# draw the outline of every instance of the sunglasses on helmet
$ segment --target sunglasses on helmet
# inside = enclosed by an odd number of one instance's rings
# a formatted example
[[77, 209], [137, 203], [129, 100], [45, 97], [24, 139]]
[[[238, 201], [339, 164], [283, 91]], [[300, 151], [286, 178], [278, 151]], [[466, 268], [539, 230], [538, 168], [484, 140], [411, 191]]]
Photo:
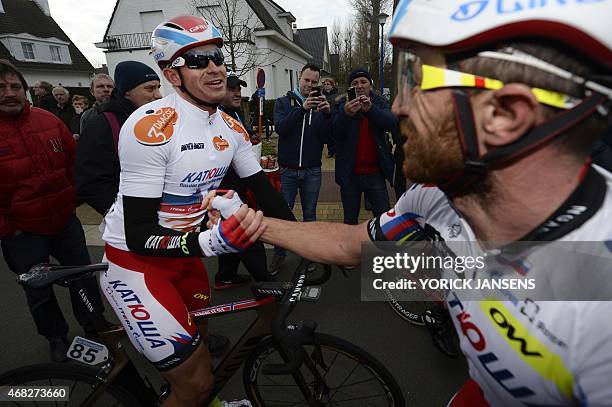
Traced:
[[224, 56], [222, 51], [218, 48], [215, 49], [210, 51], [189, 51], [179, 57], [177, 57], [171, 65], [171, 68], [185, 66], [190, 69], [196, 69], [207, 68], [211, 60], [216, 66], [221, 66], [224, 62]]
[[[406, 51], [401, 51], [399, 56], [398, 83], [398, 93], [400, 106], [409, 103], [411, 90], [417, 87], [424, 91], [448, 88], [472, 88], [492, 90], [500, 89], [505, 85], [502, 81], [495, 79], [429, 65], [423, 63], [418, 56]], [[542, 104], [561, 109], [570, 109], [576, 106], [581, 100], [563, 93], [540, 88], [532, 87], [532, 92], [537, 100]], [[488, 57], [503, 58], [505, 54], [490, 52], [481, 52], [479, 56]], [[544, 67], [549, 64], [539, 60], [537, 67]], [[568, 76], [577, 77], [569, 72]], [[561, 70], [557, 67], [554, 73]]]

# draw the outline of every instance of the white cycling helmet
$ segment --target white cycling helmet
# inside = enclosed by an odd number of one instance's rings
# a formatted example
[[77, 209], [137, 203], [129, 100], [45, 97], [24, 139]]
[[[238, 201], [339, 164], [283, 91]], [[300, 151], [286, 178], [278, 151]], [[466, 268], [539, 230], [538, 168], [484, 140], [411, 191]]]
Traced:
[[178, 57], [188, 50], [192, 48], [207, 44], [215, 44], [219, 47], [223, 47], [223, 39], [219, 30], [212, 24], [203, 18], [198, 16], [193, 16], [186, 15], [173, 18], [163, 22], [156, 27], [152, 34], [151, 43], [151, 51], [155, 61], [161, 69], [171, 64]]
[[389, 35], [390, 40], [394, 45], [401, 46], [406, 42], [422, 44], [452, 53], [478, 48], [489, 44], [522, 37], [537, 37], [551, 39], [571, 46], [580, 50], [602, 64], [608, 69], [612, 69], [612, 0], [603, 0], [531, 1], [527, 2], [492, 0], [401, 0], [396, 9]]

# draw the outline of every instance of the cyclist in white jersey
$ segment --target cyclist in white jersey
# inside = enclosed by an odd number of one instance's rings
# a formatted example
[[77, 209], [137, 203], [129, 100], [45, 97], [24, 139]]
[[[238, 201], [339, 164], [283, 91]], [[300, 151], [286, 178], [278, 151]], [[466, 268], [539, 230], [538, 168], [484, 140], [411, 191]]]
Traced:
[[197, 406], [206, 399], [213, 384], [208, 347], [199, 345], [206, 341], [206, 326], [196, 327], [187, 311], [209, 305], [210, 295], [207, 275], [200, 258], [240, 251], [249, 246], [262, 233], [261, 214], [247, 208], [235, 194], [229, 204], [236, 212], [210, 230], [200, 230], [206, 211], [202, 201], [207, 192], [218, 187], [230, 165], [252, 190], [261, 209], [268, 214], [288, 220], [295, 220], [283, 199], [268, 181], [252, 151], [249, 135], [237, 120], [216, 109], [226, 92], [226, 75], [220, 31], [202, 17], [180, 16], [161, 23], [152, 34], [152, 53], [164, 75], [176, 92], [137, 109], [121, 128], [118, 147], [121, 167], [120, 186], [116, 201], [106, 216], [103, 238], [106, 242], [105, 256], [110, 268], [100, 276], [101, 287], [136, 348], [162, 372], [171, 386], [171, 391], [163, 406]]
[[[612, 174], [589, 163], [591, 146], [610, 121], [612, 85], [612, 1], [512, 2], [437, 0], [402, 0], [397, 4], [389, 38], [398, 50], [398, 93], [392, 110], [400, 117], [401, 132], [406, 136], [404, 171], [408, 179], [418, 183], [405, 193], [390, 212], [359, 226], [314, 222], [295, 225], [265, 217], [263, 240], [286, 248], [314, 261], [344, 264], [359, 264], [363, 241], [464, 240], [479, 242], [475, 249], [487, 255], [503, 252], [505, 245], [491, 247], [489, 242], [543, 241], [594, 242], [591, 248], [609, 260], [612, 249]], [[453, 290], [445, 299], [470, 369], [471, 380], [451, 399], [450, 406], [541, 406], [576, 405], [607, 406], [612, 404], [612, 302], [543, 301], [528, 298], [512, 301], [503, 295], [494, 301], [466, 301]], [[529, 266], [534, 270], [545, 269], [549, 260], [538, 259], [536, 250]], [[603, 274], [598, 284], [609, 288], [612, 274]], [[223, 198], [214, 198], [212, 208]]]

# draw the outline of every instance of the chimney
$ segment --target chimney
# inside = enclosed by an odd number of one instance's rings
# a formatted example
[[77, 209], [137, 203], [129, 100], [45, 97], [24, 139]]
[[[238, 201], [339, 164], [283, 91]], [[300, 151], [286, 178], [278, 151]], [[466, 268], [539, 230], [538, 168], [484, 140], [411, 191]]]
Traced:
[[31, 0], [35, 2], [44, 13], [46, 15], [50, 17], [51, 16], [48, 0]]
[[298, 27], [296, 22], [292, 22], [292, 28], [293, 34], [297, 34]]

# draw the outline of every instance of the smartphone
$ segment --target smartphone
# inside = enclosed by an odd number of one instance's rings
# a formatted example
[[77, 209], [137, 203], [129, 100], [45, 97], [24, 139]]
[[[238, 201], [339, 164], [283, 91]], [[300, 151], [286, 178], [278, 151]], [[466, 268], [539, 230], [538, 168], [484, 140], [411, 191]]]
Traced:
[[347, 91], [348, 97], [349, 100], [353, 100], [357, 97], [355, 88], [353, 87], [349, 87]]
[[321, 94], [321, 90], [320, 86], [314, 86], [311, 88], [311, 92], [310, 97], [319, 97], [323, 94]]

